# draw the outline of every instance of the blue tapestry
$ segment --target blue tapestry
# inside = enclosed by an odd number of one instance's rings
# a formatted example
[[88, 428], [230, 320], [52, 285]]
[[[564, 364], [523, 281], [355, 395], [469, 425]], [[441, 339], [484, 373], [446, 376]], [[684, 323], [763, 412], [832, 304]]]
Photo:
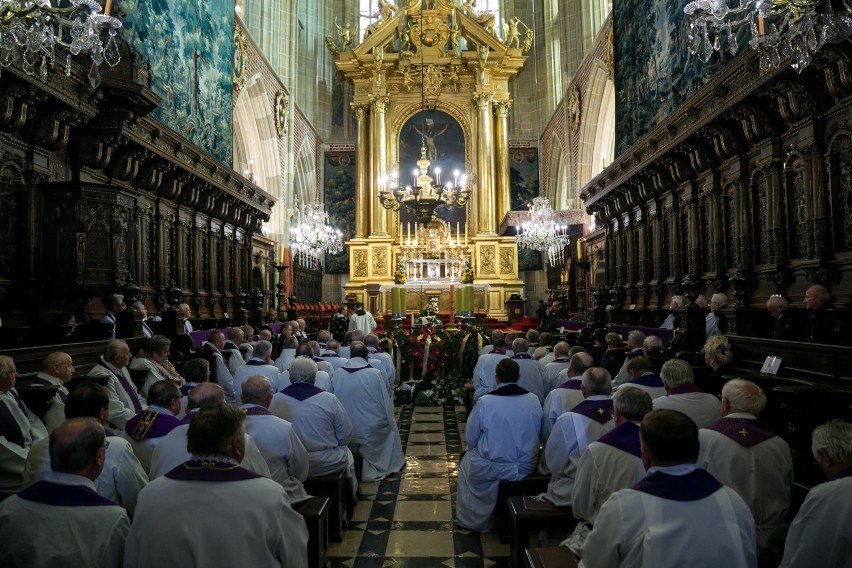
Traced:
[[[437, 110], [420, 111], [409, 119], [402, 127], [399, 138], [399, 182], [402, 187], [414, 184], [413, 170], [417, 167], [423, 145], [427, 147], [427, 156], [432, 162], [429, 173], [435, 180], [434, 168], [439, 167], [441, 171], [441, 182], [445, 185], [453, 183], [453, 173], [456, 169], [460, 172], [465, 172], [465, 138], [461, 127], [457, 121], [448, 114]], [[452, 207], [448, 209], [442, 206], [435, 211], [439, 218], [449, 223], [453, 229], [458, 225], [461, 231], [465, 231], [466, 219], [466, 206], [461, 208]], [[399, 219], [406, 227], [409, 222], [415, 225], [416, 217], [403, 206], [399, 213]]]
[[[540, 195], [538, 150], [534, 148], [511, 148], [510, 152], [510, 185], [511, 211], [527, 211], [527, 203]], [[543, 269], [542, 257], [541, 252], [518, 248], [518, 270], [522, 272], [539, 270]]]
[[[708, 82], [733, 58], [727, 51], [714, 54], [705, 65], [697, 56], [690, 55], [688, 48], [688, 34], [682, 2], [668, 2], [660, 0], [616, 0], [613, 4], [616, 107], [616, 156], [620, 156]], [[748, 33], [747, 26], [739, 38], [740, 53], [746, 51]]]
[[153, 89], [163, 100], [153, 114], [154, 118], [186, 138], [228, 166], [232, 166], [232, 75], [234, 52], [232, 37], [234, 32], [234, 0], [121, 0], [121, 7], [128, 14], [123, 21], [126, 39], [151, 63]]
[[[355, 236], [355, 152], [326, 152], [325, 157], [326, 162], [324, 170], [324, 201], [329, 217], [329, 224], [341, 230], [345, 242], [349, 240]], [[329, 274], [349, 274], [349, 249], [345, 246], [343, 251], [337, 255], [325, 254], [325, 272]]]

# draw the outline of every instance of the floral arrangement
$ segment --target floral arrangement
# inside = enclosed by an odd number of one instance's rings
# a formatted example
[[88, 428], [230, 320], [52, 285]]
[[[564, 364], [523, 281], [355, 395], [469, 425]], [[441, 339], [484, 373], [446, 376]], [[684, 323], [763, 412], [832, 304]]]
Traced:
[[469, 262], [466, 263], [461, 275], [461, 284], [472, 284], [474, 280], [474, 272]]
[[405, 284], [407, 279], [405, 266], [402, 260], [399, 260], [395, 271], [393, 275], [394, 284], [399, 285]]

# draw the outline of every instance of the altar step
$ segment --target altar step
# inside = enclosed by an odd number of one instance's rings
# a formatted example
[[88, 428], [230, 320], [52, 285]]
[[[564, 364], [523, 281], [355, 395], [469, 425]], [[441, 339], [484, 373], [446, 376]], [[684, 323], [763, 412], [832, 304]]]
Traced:
[[520, 332], [525, 332], [531, 329], [538, 329], [541, 325], [539, 317], [529, 316], [525, 316], [521, 322], [512, 323], [511, 328], [514, 330]]
[[[475, 319], [484, 320], [485, 326], [491, 329], [506, 329], [509, 327], [508, 322], [498, 320], [494, 318], [486, 317], [486, 313], [475, 313]], [[391, 313], [386, 313], [384, 318], [377, 318], [377, 324], [376, 333], [382, 333], [385, 329], [385, 322], [389, 323], [391, 318]], [[446, 328], [449, 324], [451, 315], [442, 313], [438, 315], [442, 321], [442, 325]], [[411, 323], [410, 313], [403, 323], [403, 327], [406, 332], [410, 331]]]

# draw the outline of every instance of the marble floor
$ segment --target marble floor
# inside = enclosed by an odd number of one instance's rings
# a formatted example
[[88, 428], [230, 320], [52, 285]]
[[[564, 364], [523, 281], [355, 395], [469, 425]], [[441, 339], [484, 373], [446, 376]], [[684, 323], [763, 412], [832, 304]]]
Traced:
[[341, 543], [330, 543], [329, 555], [332, 567], [365, 568], [471, 568], [510, 567], [509, 546], [500, 543], [496, 534], [482, 534], [457, 528], [454, 521], [454, 507], [459, 455], [465, 448], [463, 407], [397, 407], [397, 419], [407, 464], [402, 473], [393, 475], [378, 483], [362, 483], [360, 500], [355, 511], [354, 518]]

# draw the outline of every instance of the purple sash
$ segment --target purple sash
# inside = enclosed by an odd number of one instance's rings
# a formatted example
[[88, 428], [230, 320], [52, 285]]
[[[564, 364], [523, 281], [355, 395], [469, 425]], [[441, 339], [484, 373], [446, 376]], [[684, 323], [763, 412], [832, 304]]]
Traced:
[[325, 391], [315, 386], [305, 382], [295, 382], [281, 391], [284, 394], [299, 401], [303, 401]]
[[247, 416], [258, 416], [273, 415], [266, 408], [260, 407], [244, 407], [243, 409]]
[[114, 502], [99, 495], [90, 488], [82, 486], [61, 484], [42, 480], [35, 483], [17, 494], [19, 498], [33, 502], [56, 506], [118, 506]]
[[688, 384], [677, 387], [671, 389], [667, 396], [679, 394], [694, 393], [699, 392], [697, 393], [703, 392], [696, 385], [692, 384]]
[[570, 359], [561, 358], [557, 358], [552, 361], [552, 363], [569, 363], [570, 361]]
[[632, 489], [665, 499], [677, 501], [695, 501], [706, 498], [722, 488], [722, 484], [706, 471], [699, 468], [685, 475], [672, 475], [658, 471], [639, 481]]
[[324, 362], [324, 360], [320, 357], [312, 357], [313, 361], [317, 363], [322, 362]]
[[182, 396], [188, 396], [190, 391], [196, 386], [199, 384], [197, 383], [187, 383], [179, 387], [180, 392]]
[[224, 345], [224, 349], [231, 350], [239, 350], [239, 346], [237, 346], [234, 342], [230, 341], [227, 341]]
[[26, 408], [16, 390], [13, 389], [9, 391], [13, 397], [16, 401], [18, 406], [22, 413], [26, 418], [29, 418]]
[[581, 379], [572, 378], [558, 386], [557, 388], [569, 389], [574, 390], [581, 390], [581, 386], [582, 382]]
[[380, 349], [373, 347], [368, 347], [368, 351], [371, 353], [382, 353], [385, 352]]
[[639, 434], [639, 426], [629, 420], [621, 424], [597, 440], [599, 442], [631, 454], [641, 459], [641, 454]]
[[221, 482], [238, 481], [262, 478], [262, 476], [237, 465], [222, 462], [201, 460], [187, 460], [164, 475], [172, 480]]
[[852, 477], [852, 465], [840, 471], [836, 474], [830, 477], [829, 480], [832, 481], [839, 479], [848, 477]]
[[143, 409], [139, 401], [138, 396], [134, 390], [127, 381], [121, 372], [116, 373], [104, 365], [101, 365], [114, 376], [115, 376], [130, 399], [137, 414], [141, 413]]
[[190, 423], [191, 419], [194, 415], [198, 409], [194, 407], [194, 409], [189, 410], [183, 419], [181, 420], [180, 424], [183, 425], [187, 425]]
[[146, 410], [126, 422], [125, 431], [133, 440], [139, 440], [163, 437], [176, 427], [181, 424], [181, 421], [175, 417], [170, 415], [161, 414], [155, 411], [146, 409]]
[[518, 354], [514, 355], [510, 358], [512, 359], [519, 360], [527, 360], [532, 359], [534, 358], [527, 353], [520, 353]]
[[651, 374], [647, 375], [643, 375], [630, 380], [628, 383], [631, 384], [648, 387], [664, 387], [664, 384], [661, 378], [656, 375]]
[[741, 418], [723, 418], [705, 427], [709, 430], [713, 430], [722, 434], [746, 448], [750, 448], [776, 436], [767, 426], [756, 420]]
[[17, 421], [8, 407], [5, 402], [0, 402], [0, 435], [3, 435], [9, 441], [23, 448], [24, 446], [24, 439], [23, 434]]
[[354, 373], [367, 368], [371, 369], [375, 369], [369, 364], [368, 364], [363, 367], [353, 368], [349, 368], [342, 366], [339, 368], [344, 370], [349, 373]]
[[328, 353], [324, 353], [319, 357], [330, 357], [335, 358], [339, 356], [335, 353], [331, 352], [326, 352]]
[[587, 400], [580, 403], [569, 411], [584, 416], [601, 424], [604, 424], [612, 420], [612, 415], [613, 403], [611, 399], [601, 400]]
[[488, 394], [499, 396], [516, 396], [530, 393], [527, 390], [519, 386], [515, 383], [510, 383], [503, 385]]
[[253, 359], [245, 363], [248, 366], [265, 366], [269, 364], [265, 361], [261, 361]]

